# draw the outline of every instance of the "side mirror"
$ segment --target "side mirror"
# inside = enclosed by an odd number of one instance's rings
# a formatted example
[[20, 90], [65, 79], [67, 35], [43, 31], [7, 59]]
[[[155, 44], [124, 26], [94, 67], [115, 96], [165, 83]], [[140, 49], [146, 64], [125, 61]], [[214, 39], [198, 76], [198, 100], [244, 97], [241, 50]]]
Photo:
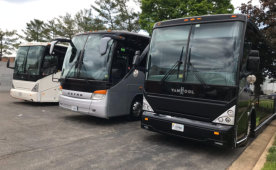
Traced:
[[249, 75], [249, 77], [248, 75], [246, 79], [249, 84], [254, 84], [256, 81], [256, 76], [254, 75]]
[[102, 55], [106, 54], [108, 46], [108, 42], [112, 39], [109, 37], [104, 37], [101, 39], [100, 46], [100, 54]]
[[141, 52], [140, 51], [136, 51], [134, 56], [133, 59], [133, 63], [132, 61], [133, 66], [137, 66], [139, 64], [140, 58], [140, 54]]
[[16, 67], [11, 67], [10, 64], [10, 57], [7, 62], [7, 68], [14, 69]]
[[58, 38], [54, 40], [51, 42], [51, 45], [49, 53], [51, 56], [53, 53], [54, 47], [57, 43], [62, 42], [71, 43], [69, 44], [73, 47], [71, 48], [76, 48], [74, 44], [71, 40], [71, 39], [62, 38]]
[[259, 70], [260, 59], [259, 55], [259, 51], [257, 50], [251, 50], [249, 54], [248, 60], [247, 63], [247, 70], [250, 72], [255, 73], [253, 72], [258, 72]]
[[149, 45], [147, 45], [147, 46], [143, 51], [141, 55], [140, 52], [141, 51], [136, 51], [135, 53], [135, 57], [134, 55], [132, 64], [135, 66], [139, 65], [147, 55], [149, 50]]
[[53, 51], [55, 46], [58, 42], [57, 40], [53, 41], [51, 43], [49, 54], [52, 55], [53, 55]]

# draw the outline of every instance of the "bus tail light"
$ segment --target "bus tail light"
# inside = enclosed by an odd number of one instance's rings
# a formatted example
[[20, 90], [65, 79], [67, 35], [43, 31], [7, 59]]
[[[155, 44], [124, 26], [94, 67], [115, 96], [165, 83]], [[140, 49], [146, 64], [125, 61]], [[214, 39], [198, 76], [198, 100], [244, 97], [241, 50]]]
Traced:
[[38, 82], [36, 85], [35, 83], [35, 85], [31, 91], [34, 92], [38, 92], [39, 86]]
[[105, 95], [106, 97], [107, 91], [108, 90], [96, 90], [98, 91], [94, 91], [94, 93], [92, 95], [91, 99], [94, 100], [100, 100], [104, 99]]
[[213, 123], [216, 123], [228, 125], [234, 125], [235, 117], [235, 113], [236, 105], [233, 106], [229, 109], [223, 113], [218, 117], [214, 120], [213, 119]]
[[154, 112], [152, 108], [144, 96], [143, 99], [143, 110], [145, 111]]

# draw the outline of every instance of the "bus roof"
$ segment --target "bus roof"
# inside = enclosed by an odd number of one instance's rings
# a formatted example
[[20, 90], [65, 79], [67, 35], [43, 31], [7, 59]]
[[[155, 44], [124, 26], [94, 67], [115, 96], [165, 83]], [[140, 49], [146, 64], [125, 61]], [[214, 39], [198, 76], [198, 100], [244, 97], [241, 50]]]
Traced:
[[123, 30], [101, 30], [99, 31], [91, 31], [83, 33], [79, 33], [74, 36], [76, 36], [80, 35], [95, 34], [114, 34], [124, 36], [135, 36], [145, 38], [149, 38], [151, 37], [142, 34], [131, 32]]
[[197, 16], [182, 18], [175, 19], [164, 21], [162, 21], [155, 23], [154, 28], [163, 27], [180, 25], [189, 24], [201, 23], [212, 22], [231, 21], [247, 21], [247, 15], [241, 14], [220, 14], [216, 15], [211, 15]]
[[[49, 42], [26, 42], [28, 43], [23, 43], [19, 45], [19, 47], [28, 46], [49, 46], [52, 44]], [[59, 46], [68, 47], [66, 45], [58, 44], [55, 46]]]

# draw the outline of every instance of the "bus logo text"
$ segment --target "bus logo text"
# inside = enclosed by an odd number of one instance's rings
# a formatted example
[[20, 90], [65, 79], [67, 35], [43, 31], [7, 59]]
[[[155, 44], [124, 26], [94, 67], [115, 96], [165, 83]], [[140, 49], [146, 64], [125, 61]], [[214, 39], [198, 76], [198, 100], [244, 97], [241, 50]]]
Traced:
[[173, 88], [172, 87], [171, 92], [175, 93], [179, 93], [180, 95], [189, 94], [194, 94], [194, 91], [192, 90], [188, 90], [183, 87], [182, 87], [178, 89]]

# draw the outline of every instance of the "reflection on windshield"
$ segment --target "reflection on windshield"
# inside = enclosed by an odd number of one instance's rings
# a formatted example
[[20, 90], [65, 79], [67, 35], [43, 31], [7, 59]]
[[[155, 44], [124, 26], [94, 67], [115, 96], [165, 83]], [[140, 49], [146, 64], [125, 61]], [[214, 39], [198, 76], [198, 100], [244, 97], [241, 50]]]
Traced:
[[70, 63], [70, 58], [71, 58], [73, 54], [72, 53], [72, 46], [70, 45], [67, 49], [67, 51], [64, 60], [62, 72], [62, 76], [63, 78], [68, 77], [72, 77], [76, 76], [76, 64], [79, 54], [80, 56], [80, 51], [82, 50], [87, 38], [87, 35], [79, 35], [81, 36], [77, 36], [73, 37], [72, 41], [75, 46], [77, 51], [76, 52], [74, 58], [75, 59], [71, 62]]
[[33, 75], [39, 75], [39, 71], [41, 60], [42, 57], [44, 53], [45, 47], [41, 46], [33, 46], [29, 49], [28, 53], [26, 65], [26, 70], [28, 74]]
[[[167, 78], [167, 81], [173, 81], [200, 84], [199, 76], [206, 84], [219, 85], [227, 85], [232, 86], [236, 84], [236, 73], [241, 40], [242, 22], [223, 22], [219, 23], [198, 24], [193, 25], [190, 41], [186, 56], [186, 65], [181, 67], [183, 71], [186, 68], [185, 72], [180, 70], [180, 75], [172, 75]], [[181, 45], [187, 46], [187, 36], [189, 33], [189, 29], [184, 29], [182, 25], [177, 27], [171, 27], [156, 29], [153, 34], [150, 53], [149, 54], [150, 58], [149, 67], [148, 80], [152, 80], [159, 81], [169, 68], [176, 62], [181, 50]], [[164, 30], [166, 31], [171, 30], [169, 34], [164, 34]], [[176, 28], [181, 28], [183, 29], [176, 30]]]
[[25, 47], [19, 47], [16, 58], [15, 69], [15, 73], [18, 74], [38, 75], [40, 74], [40, 70], [41, 60], [44, 54], [45, 48], [44, 46], [35, 46], [27, 47], [23, 46]]
[[76, 56], [79, 56], [80, 51], [84, 49], [83, 59], [80, 65], [78, 67], [76, 64], [78, 59], [81, 59], [77, 57], [75, 57], [75, 59], [70, 63], [69, 64], [69, 59], [72, 54], [72, 49], [70, 46], [68, 49], [65, 58], [65, 60], [63, 68], [63, 72], [62, 76], [67, 78], [71, 77], [72, 78], [82, 78], [94, 80], [108, 80], [108, 66], [107, 57], [112, 54], [109, 53], [113, 40], [109, 41], [107, 53], [106, 54], [102, 56], [100, 53], [100, 49], [102, 34], [92, 34], [88, 35], [83, 35], [74, 37], [72, 41], [75, 45], [77, 49], [77, 53]]
[[29, 47], [19, 47], [18, 51], [17, 52], [16, 60], [15, 65], [15, 73], [20, 74], [24, 73], [25, 71], [25, 61], [28, 53]]
[[[151, 63], [151, 67], [149, 71], [149, 79], [152, 80], [160, 80], [169, 72], [172, 67], [180, 58], [182, 50], [184, 54], [182, 54], [182, 61], [186, 60], [185, 59], [186, 48], [188, 40], [190, 29], [191, 26], [179, 26], [177, 27], [172, 27], [157, 29], [153, 32], [152, 41], [150, 49]], [[171, 76], [166, 78], [169, 81], [182, 81], [183, 75], [183, 64], [179, 64], [178, 69], [179, 67], [181, 75], [178, 76], [178, 79], [176, 75], [174, 80], [171, 80]]]

